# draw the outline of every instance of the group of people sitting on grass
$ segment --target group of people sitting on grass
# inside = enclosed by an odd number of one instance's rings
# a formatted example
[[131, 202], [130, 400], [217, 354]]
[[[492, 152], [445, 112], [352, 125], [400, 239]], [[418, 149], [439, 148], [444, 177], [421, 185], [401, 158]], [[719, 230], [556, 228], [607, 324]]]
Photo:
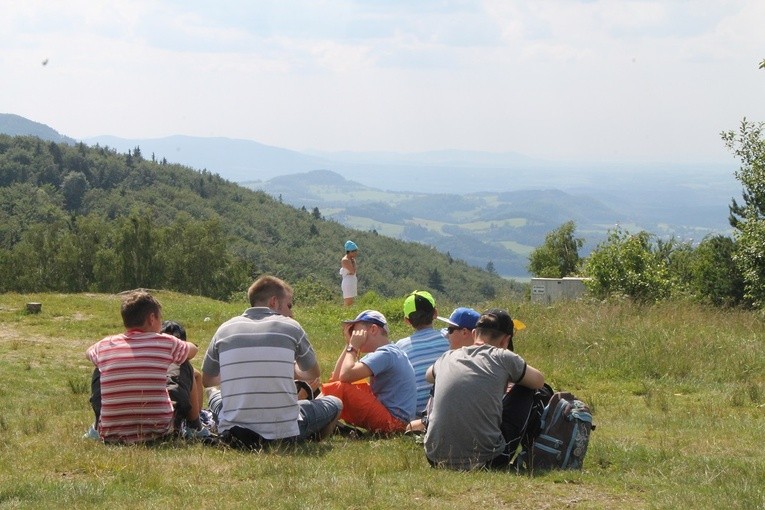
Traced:
[[[120, 308], [126, 332], [104, 338], [86, 350], [94, 366], [91, 403], [97, 419], [86, 436], [117, 443], [134, 443], [161, 440], [174, 434], [229, 444], [238, 447], [260, 448], [273, 443], [321, 440], [335, 433], [339, 420], [343, 427], [383, 435], [398, 433], [424, 433], [425, 454], [430, 465], [458, 469], [499, 468], [507, 466], [516, 450], [523, 427], [523, 410], [515, 414], [507, 390], [532, 392], [543, 387], [544, 376], [513, 352], [513, 334], [524, 326], [503, 310], [492, 309], [481, 314], [469, 308], [458, 308], [447, 318], [438, 316], [435, 301], [428, 291], [413, 291], [402, 304], [406, 322], [415, 330], [410, 336], [392, 343], [387, 320], [380, 311], [366, 310], [342, 324], [343, 347], [328, 381], [322, 384], [318, 360], [303, 328], [292, 317], [293, 289], [279, 277], [261, 276], [248, 289], [249, 309], [222, 324], [215, 333], [204, 356], [201, 373], [188, 362], [199, 352], [178, 323], [162, 320], [161, 304], [147, 291], [135, 291], [125, 295]], [[436, 319], [449, 325], [442, 331], [432, 328]], [[205, 391], [209, 409], [201, 409]]]

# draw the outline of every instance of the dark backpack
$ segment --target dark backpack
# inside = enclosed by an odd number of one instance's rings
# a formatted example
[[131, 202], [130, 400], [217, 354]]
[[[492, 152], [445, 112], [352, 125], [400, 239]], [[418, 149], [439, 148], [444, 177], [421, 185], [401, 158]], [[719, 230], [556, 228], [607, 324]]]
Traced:
[[519, 445], [524, 452], [530, 449], [534, 439], [539, 434], [541, 417], [545, 407], [554, 392], [546, 382], [542, 389], [534, 390], [516, 384], [503, 396], [503, 414], [500, 429], [507, 443], [511, 456], [515, 453]]
[[588, 406], [569, 392], [555, 392], [542, 413], [540, 431], [533, 443], [531, 459], [531, 470], [566, 469], [581, 469], [588, 445], [591, 430], [595, 428], [592, 422], [592, 416]]

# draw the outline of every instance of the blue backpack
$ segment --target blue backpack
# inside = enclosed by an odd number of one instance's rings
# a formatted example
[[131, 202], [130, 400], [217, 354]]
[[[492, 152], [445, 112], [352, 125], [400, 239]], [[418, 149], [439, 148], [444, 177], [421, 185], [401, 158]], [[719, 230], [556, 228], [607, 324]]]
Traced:
[[572, 394], [567, 392], [555, 392], [542, 412], [540, 431], [534, 440], [531, 457], [531, 467], [533, 471], [555, 469], [581, 469], [588, 445], [591, 430], [595, 428], [593, 424], [590, 409], [587, 405]]

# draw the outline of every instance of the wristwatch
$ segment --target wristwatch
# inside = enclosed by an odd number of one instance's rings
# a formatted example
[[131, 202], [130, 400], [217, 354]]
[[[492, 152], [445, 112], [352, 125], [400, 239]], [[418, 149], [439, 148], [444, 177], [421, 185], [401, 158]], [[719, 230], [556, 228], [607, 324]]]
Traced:
[[358, 349], [352, 346], [353, 345], [348, 345], [345, 350], [346, 352], [351, 353], [358, 353]]

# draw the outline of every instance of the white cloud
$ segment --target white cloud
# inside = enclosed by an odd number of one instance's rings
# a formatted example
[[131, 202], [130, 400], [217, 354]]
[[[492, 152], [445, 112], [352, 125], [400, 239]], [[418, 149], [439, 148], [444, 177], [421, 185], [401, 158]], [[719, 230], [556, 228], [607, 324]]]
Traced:
[[0, 73], [5, 79], [0, 109], [46, 123], [72, 137], [105, 134], [136, 137], [162, 136], [176, 133], [247, 138], [285, 147], [337, 150], [425, 150], [445, 148], [524, 152], [537, 157], [584, 159], [672, 160], [721, 158], [725, 155], [718, 132], [733, 127], [742, 116], [765, 120], [765, 107], [760, 100], [765, 71], [756, 70], [765, 46], [765, 3], [758, 0], [620, 0], [513, 2], [503, 0], [396, 2], [285, 0], [227, 2], [225, 8], [210, 2], [141, 1], [65, 2], [0, 0]]

